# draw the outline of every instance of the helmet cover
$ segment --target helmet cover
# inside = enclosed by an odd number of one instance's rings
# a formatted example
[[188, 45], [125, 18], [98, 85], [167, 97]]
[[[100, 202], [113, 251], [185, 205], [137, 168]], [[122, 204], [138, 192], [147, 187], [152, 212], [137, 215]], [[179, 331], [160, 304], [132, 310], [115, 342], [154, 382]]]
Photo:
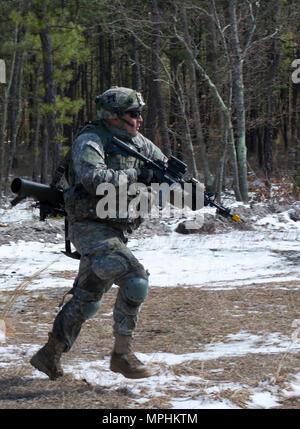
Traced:
[[123, 87], [119, 87], [115, 86], [107, 90], [102, 94], [96, 97], [97, 115], [99, 119], [115, 119], [123, 116], [126, 111], [132, 109], [141, 109], [145, 104], [141, 94], [133, 89]]

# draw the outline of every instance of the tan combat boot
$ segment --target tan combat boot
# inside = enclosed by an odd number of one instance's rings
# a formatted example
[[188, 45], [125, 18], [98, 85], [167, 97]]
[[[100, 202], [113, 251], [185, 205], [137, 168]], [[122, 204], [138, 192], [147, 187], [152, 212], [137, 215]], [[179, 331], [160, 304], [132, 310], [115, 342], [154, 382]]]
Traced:
[[135, 378], [133, 379], [149, 377], [153, 374], [134, 354], [131, 349], [132, 343], [132, 337], [127, 335], [122, 335], [116, 334], [115, 337], [116, 339], [114, 348], [111, 357], [110, 368], [113, 372], [117, 372], [123, 374], [127, 378]]
[[60, 364], [60, 359], [63, 352], [66, 348], [65, 344], [61, 343], [53, 337], [50, 331], [48, 342], [32, 357], [30, 361], [31, 365], [40, 371], [48, 375], [50, 380], [54, 380], [59, 377], [63, 376], [63, 370]]

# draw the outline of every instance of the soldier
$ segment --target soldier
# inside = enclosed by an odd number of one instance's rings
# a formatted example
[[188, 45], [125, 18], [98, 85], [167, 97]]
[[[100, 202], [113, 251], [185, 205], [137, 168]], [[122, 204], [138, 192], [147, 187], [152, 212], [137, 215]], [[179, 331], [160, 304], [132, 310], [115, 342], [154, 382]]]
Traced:
[[31, 359], [30, 363], [39, 370], [46, 373], [52, 381], [64, 374], [59, 361], [62, 354], [69, 351], [80, 332], [83, 323], [99, 310], [103, 294], [109, 290], [113, 284], [119, 285], [119, 289], [113, 312], [114, 322], [113, 329], [115, 340], [110, 363], [110, 370], [123, 374], [126, 378], [142, 378], [151, 376], [151, 370], [136, 358], [132, 350], [133, 335], [136, 328], [138, 315], [142, 304], [147, 297], [148, 287], [148, 273], [127, 247], [128, 235], [141, 224], [141, 219], [116, 217], [109, 219], [102, 219], [97, 216], [96, 207], [100, 197], [96, 195], [98, 185], [104, 183], [113, 184], [117, 191], [121, 179], [127, 179], [128, 185], [138, 182], [148, 185], [153, 179], [153, 171], [142, 166], [142, 162], [119, 151], [111, 142], [112, 136], [118, 137], [151, 159], [166, 161], [166, 157], [152, 142], [144, 137], [139, 131], [142, 121], [142, 109], [145, 103], [140, 93], [128, 88], [113, 87], [96, 98], [97, 114], [99, 120], [91, 122], [81, 128], [74, 139], [68, 175], [70, 186], [65, 193], [65, 204], [69, 224], [68, 233], [71, 241], [81, 256], [78, 275], [71, 291], [72, 297], [62, 308], [55, 319], [48, 341]]

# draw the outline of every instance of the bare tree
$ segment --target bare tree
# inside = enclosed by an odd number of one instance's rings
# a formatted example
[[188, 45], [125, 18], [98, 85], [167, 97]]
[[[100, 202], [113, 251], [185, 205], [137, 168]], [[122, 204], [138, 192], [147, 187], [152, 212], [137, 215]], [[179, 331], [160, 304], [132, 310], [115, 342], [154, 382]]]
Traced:
[[[205, 184], [209, 189], [212, 185], [212, 176], [210, 171], [209, 166], [208, 160], [206, 152], [202, 126], [200, 118], [199, 103], [197, 92], [197, 82], [195, 65], [190, 56], [188, 58], [188, 66], [190, 82], [190, 86], [189, 93], [191, 101], [191, 109], [195, 131], [200, 150], [204, 172], [204, 178]], [[183, 19], [184, 31], [186, 42], [191, 50], [192, 48], [192, 42], [189, 30], [189, 27], [187, 17], [186, 8], [183, 4], [182, 9]], [[197, 172], [196, 166], [194, 166], [194, 170]]]
[[[23, 74], [26, 58], [25, 51], [24, 47], [17, 50], [16, 60], [14, 66], [14, 78], [13, 80], [14, 88], [12, 96], [13, 100], [12, 107], [13, 107], [11, 124], [10, 147], [6, 168], [6, 176], [5, 183], [4, 192], [7, 193], [7, 191], [9, 176], [11, 172], [16, 150], [18, 132], [19, 132], [21, 114], [22, 112], [22, 105], [21, 94], [22, 90]], [[23, 24], [19, 24], [18, 29], [18, 40], [17, 42], [19, 46], [25, 42], [26, 36]]]
[[1, 195], [3, 186], [4, 173], [3, 175], [4, 169], [4, 156], [5, 150], [4, 146], [6, 135], [7, 114], [8, 110], [8, 105], [11, 87], [13, 79], [14, 68], [16, 57], [16, 48], [18, 33], [18, 26], [15, 27], [14, 44], [14, 48], [11, 62], [10, 67], [10, 71], [8, 81], [6, 86], [4, 89], [4, 94], [2, 106], [2, 117], [0, 131], [0, 199]]
[[162, 94], [160, 78], [160, 62], [161, 46], [160, 23], [160, 13], [158, 5], [157, 0], [151, 0], [152, 12], [152, 16], [154, 28], [153, 43], [152, 67], [153, 73], [153, 86], [154, 92], [153, 96], [156, 101], [157, 111], [157, 115], [161, 139], [162, 147], [164, 152], [168, 157], [170, 154], [170, 145], [168, 133], [167, 118]]
[[44, 101], [48, 107], [47, 110], [47, 127], [49, 142], [51, 144], [52, 152], [52, 176], [59, 162], [59, 157], [61, 148], [61, 144], [59, 138], [58, 128], [56, 122], [56, 88], [54, 76], [54, 63], [52, 42], [49, 27], [46, 16], [46, 6], [39, 7], [38, 5], [37, 15], [41, 21], [42, 27], [39, 34], [42, 46], [43, 66], [43, 72], [45, 91]]
[[207, 73], [204, 68], [197, 59], [196, 54], [193, 50], [189, 45], [184, 34], [181, 33], [177, 23], [180, 20], [176, 17], [174, 25], [174, 32], [179, 41], [181, 42], [185, 49], [190, 59], [194, 65], [208, 85], [216, 101], [223, 113], [225, 118], [224, 125], [227, 130], [226, 132], [228, 136], [228, 142], [231, 154], [232, 167], [233, 179], [233, 186], [236, 198], [238, 201], [242, 201], [242, 197], [240, 191], [239, 184], [239, 180], [237, 160], [235, 148], [235, 143], [233, 131], [233, 127], [231, 119], [231, 112], [230, 107], [227, 106], [215, 84]]
[[231, 67], [233, 79], [234, 99], [236, 111], [236, 120], [237, 140], [236, 144], [237, 148], [239, 175], [239, 186], [243, 202], [248, 202], [247, 177], [247, 157], [246, 138], [245, 115], [244, 90], [243, 67], [246, 52], [241, 49], [239, 36], [237, 16], [236, 15], [236, 0], [228, 0], [231, 37], [232, 44], [231, 45], [231, 61], [232, 67]]

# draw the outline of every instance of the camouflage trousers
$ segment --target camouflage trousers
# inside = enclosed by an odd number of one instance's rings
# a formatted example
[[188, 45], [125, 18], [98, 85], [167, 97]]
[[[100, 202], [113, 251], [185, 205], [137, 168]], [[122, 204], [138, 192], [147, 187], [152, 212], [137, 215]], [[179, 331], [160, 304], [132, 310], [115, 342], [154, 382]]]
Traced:
[[148, 274], [126, 245], [127, 239], [122, 229], [98, 222], [88, 221], [82, 221], [71, 224], [69, 228], [69, 238], [81, 255], [79, 271], [72, 290], [72, 298], [62, 307], [53, 324], [53, 336], [66, 345], [66, 351], [70, 350], [80, 332], [83, 323], [97, 312], [100, 307], [103, 294], [109, 291], [113, 284], [119, 285], [119, 289], [116, 300], [113, 313], [114, 321], [114, 332], [123, 335], [132, 335], [136, 327], [138, 316], [142, 302], [130, 302], [123, 291], [123, 287], [129, 279], [138, 278], [148, 280]]

